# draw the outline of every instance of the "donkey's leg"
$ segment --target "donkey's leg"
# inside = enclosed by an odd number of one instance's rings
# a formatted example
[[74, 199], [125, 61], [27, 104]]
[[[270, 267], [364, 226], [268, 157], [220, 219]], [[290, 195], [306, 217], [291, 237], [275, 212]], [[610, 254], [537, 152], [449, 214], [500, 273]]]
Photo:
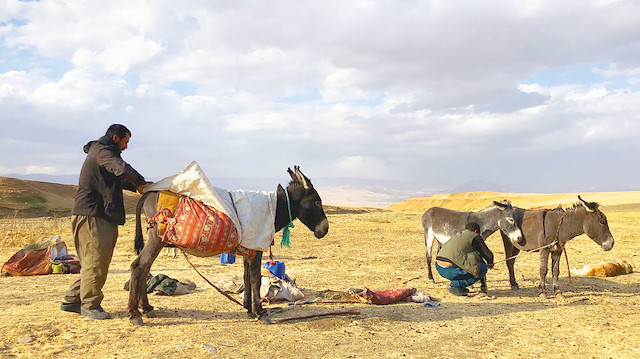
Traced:
[[482, 277], [480, 281], [481, 283], [480, 291], [485, 294], [489, 293], [488, 292], [487, 288], [486, 275], [483, 277]]
[[158, 236], [149, 234], [150, 240], [146, 243], [145, 249], [149, 248], [147, 254], [149, 258], [146, 265], [142, 267], [141, 279], [139, 283], [140, 287], [139, 289], [140, 297], [139, 305], [143, 312], [148, 317], [155, 317], [154, 307], [149, 304], [146, 281], [149, 276], [151, 266], [162, 250], [164, 246], [164, 244]]
[[257, 316], [262, 319], [263, 315], [263, 311], [260, 293], [261, 281], [261, 273], [262, 251], [258, 251], [255, 257], [251, 260], [250, 265], [251, 281], [252, 301], [252, 312]]
[[546, 298], [546, 277], [548, 269], [548, 265], [549, 251], [548, 249], [544, 249], [540, 251], [540, 281], [539, 286], [538, 293], [541, 298]]
[[248, 316], [255, 318], [262, 314], [262, 305], [260, 295], [261, 273], [262, 251], [258, 251], [253, 259], [249, 260], [245, 257], [244, 262], [244, 278], [245, 290], [243, 306], [247, 309]]
[[250, 264], [250, 260], [245, 257], [243, 259], [243, 264], [244, 270], [243, 274], [244, 282], [244, 296], [243, 305], [247, 310], [247, 314], [252, 318], [252, 294], [251, 279]]
[[552, 265], [551, 266], [552, 270], [553, 286], [554, 294], [559, 297], [562, 297], [559, 287], [559, 272], [560, 262], [562, 250], [558, 250], [560, 251], [555, 251], [551, 252]]
[[149, 233], [149, 239], [146, 245], [138, 257], [134, 261], [131, 266], [131, 277], [129, 285], [130, 291], [128, 305], [128, 310], [130, 314], [130, 319], [132, 323], [142, 325], [141, 315], [138, 309], [140, 304], [146, 313], [154, 309], [149, 305], [146, 293], [146, 281], [149, 270], [153, 262], [163, 247], [162, 243], [157, 235], [151, 235], [151, 230]]
[[[513, 246], [512, 242], [505, 234], [501, 232], [503, 242], [505, 251], [505, 257], [508, 258], [515, 256], [519, 253], [519, 249]], [[510, 285], [512, 290], [516, 290], [520, 288], [516, 280], [515, 275], [514, 268], [515, 258], [511, 258], [506, 261], [507, 269], [508, 267]]]
[[426, 259], [427, 266], [428, 272], [428, 279], [431, 283], [435, 283], [433, 275], [431, 266], [432, 256], [432, 251], [435, 239], [432, 229], [429, 227], [425, 232]]

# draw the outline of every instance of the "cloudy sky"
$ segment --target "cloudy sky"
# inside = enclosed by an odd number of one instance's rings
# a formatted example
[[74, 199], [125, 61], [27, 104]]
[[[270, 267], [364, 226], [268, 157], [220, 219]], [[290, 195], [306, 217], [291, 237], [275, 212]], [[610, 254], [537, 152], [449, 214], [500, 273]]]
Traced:
[[468, 190], [505, 190], [523, 192], [559, 192], [593, 190], [637, 190], [640, 171], [640, 2], [607, 0], [548, 1], [542, 0], [514, 1], [329, 1], [136, 1], [22, 1], [0, 0], [0, 175], [77, 174], [84, 158], [82, 145], [101, 136], [111, 123], [124, 123], [134, 134], [122, 157], [148, 178], [161, 178], [178, 172], [195, 159], [214, 182], [216, 177], [287, 179], [286, 168], [298, 164], [317, 186], [362, 186], [431, 191]]

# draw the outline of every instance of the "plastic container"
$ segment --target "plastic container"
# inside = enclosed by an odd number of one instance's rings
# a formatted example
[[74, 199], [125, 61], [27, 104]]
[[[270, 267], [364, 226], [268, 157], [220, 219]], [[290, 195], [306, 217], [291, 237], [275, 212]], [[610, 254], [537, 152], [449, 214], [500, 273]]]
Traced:
[[222, 253], [220, 256], [220, 262], [223, 264], [232, 264], [235, 262], [236, 258], [237, 257], [233, 254], [229, 253]]
[[52, 273], [55, 274], [63, 274], [65, 271], [65, 267], [63, 263], [56, 262], [52, 262], [51, 265]]
[[281, 279], [283, 279], [285, 274], [285, 263], [280, 261], [267, 261], [264, 266], [264, 268], [268, 269], [273, 275]]

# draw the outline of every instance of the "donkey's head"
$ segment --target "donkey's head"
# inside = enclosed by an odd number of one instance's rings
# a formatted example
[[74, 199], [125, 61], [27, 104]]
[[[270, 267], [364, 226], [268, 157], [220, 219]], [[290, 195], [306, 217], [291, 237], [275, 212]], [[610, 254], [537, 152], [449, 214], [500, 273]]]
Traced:
[[515, 211], [513, 207], [509, 201], [504, 200], [500, 202], [494, 201], [493, 204], [500, 209], [500, 216], [498, 220], [498, 226], [503, 233], [507, 235], [512, 243], [519, 243], [523, 240], [523, 235], [520, 228], [517, 224], [515, 217]]
[[583, 223], [583, 229], [586, 235], [597, 243], [601, 245], [602, 249], [606, 251], [611, 250], [614, 244], [614, 239], [610, 231], [606, 217], [603, 212], [599, 210], [599, 204], [595, 202], [585, 202], [579, 195], [578, 197], [580, 204], [585, 208], [587, 214]]
[[297, 218], [314, 233], [315, 237], [322, 238], [327, 234], [329, 227], [328, 221], [324, 212], [321, 199], [319, 195], [312, 185], [310, 180], [300, 171], [298, 166], [294, 166], [294, 172], [289, 168], [287, 170], [293, 180], [287, 185], [287, 191], [290, 192], [297, 205], [291, 207], [292, 214], [293, 218]]

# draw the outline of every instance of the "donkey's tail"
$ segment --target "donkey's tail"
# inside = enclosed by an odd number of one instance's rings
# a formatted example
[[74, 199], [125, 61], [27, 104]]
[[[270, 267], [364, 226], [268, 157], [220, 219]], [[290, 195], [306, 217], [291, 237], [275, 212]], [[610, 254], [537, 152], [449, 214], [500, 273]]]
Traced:
[[142, 232], [141, 219], [141, 214], [145, 201], [151, 192], [146, 192], [148, 193], [143, 194], [139, 200], [136, 207], [136, 228], [134, 244], [136, 254], [139, 255], [144, 247], [144, 240]]

